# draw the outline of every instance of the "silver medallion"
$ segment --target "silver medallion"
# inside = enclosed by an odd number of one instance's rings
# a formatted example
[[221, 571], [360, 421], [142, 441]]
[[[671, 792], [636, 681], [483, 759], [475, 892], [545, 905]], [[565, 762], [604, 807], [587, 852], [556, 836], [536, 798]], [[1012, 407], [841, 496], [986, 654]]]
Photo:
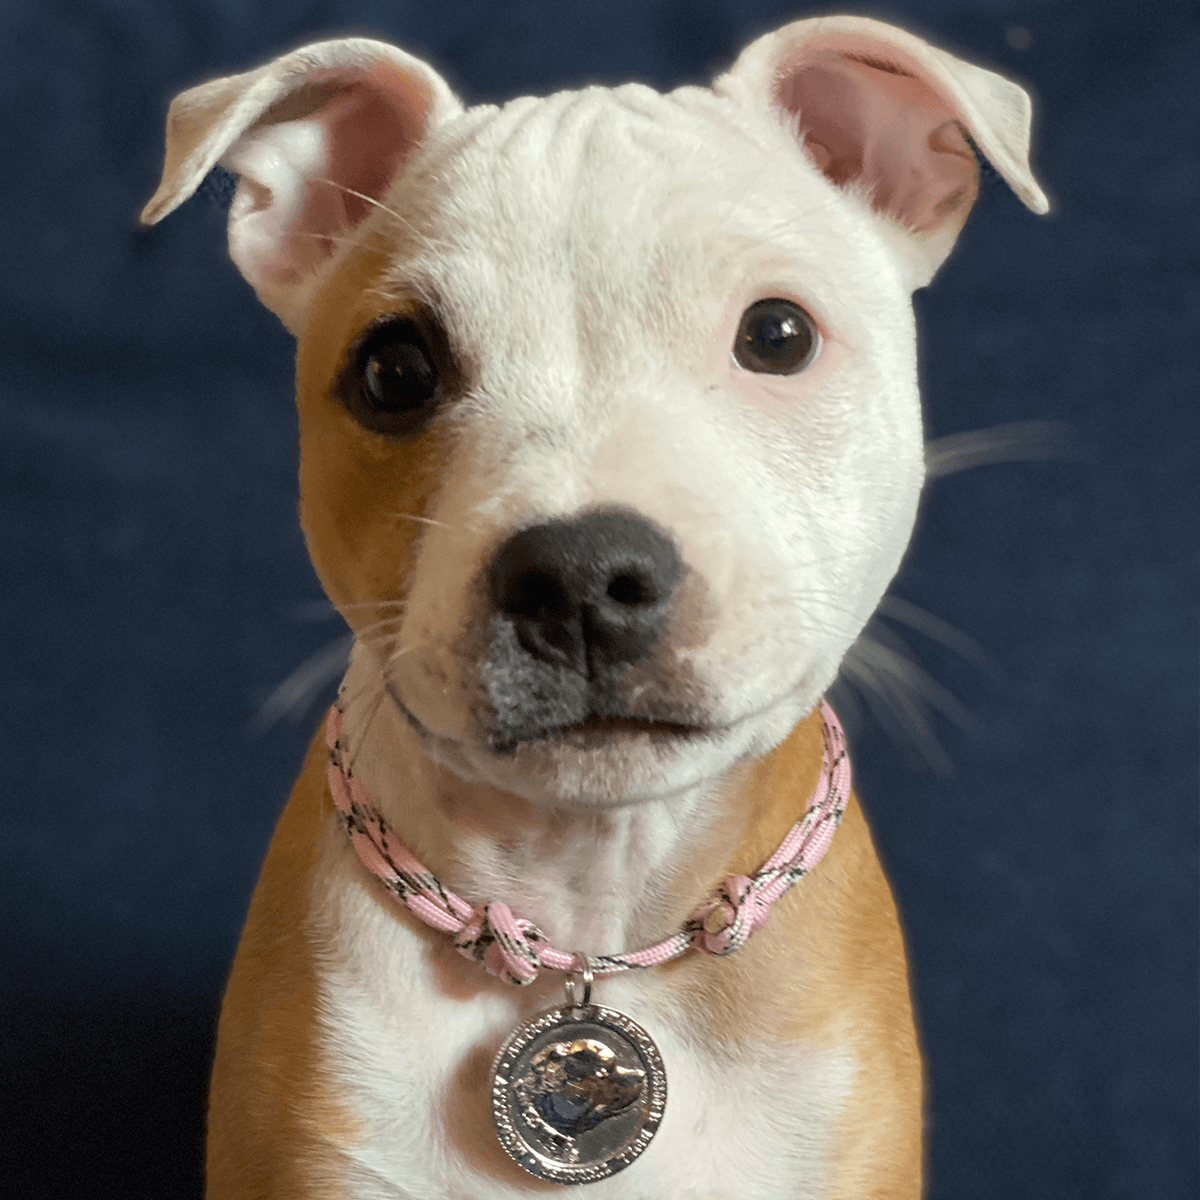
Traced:
[[666, 1098], [666, 1078], [661, 1056], [646, 1031], [624, 1013], [589, 1003], [591, 972], [587, 969], [582, 1000], [574, 994], [575, 977], [568, 982], [568, 1005], [534, 1018], [513, 1032], [498, 1052], [492, 1069], [492, 1117], [504, 1150], [524, 1169], [539, 1178], [565, 1183], [586, 1183], [609, 1177], [630, 1164], [649, 1144], [662, 1121]]

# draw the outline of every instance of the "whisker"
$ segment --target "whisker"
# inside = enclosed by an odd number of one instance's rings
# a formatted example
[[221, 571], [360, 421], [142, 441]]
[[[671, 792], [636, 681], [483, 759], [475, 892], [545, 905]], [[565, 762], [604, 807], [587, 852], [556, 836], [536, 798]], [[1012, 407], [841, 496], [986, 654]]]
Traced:
[[[893, 678], [919, 696], [931, 706], [961, 728], [968, 728], [972, 720], [962, 703], [943, 685], [939, 683], [907, 654], [908, 647], [895, 635], [878, 629], [859, 640], [852, 649], [858, 661], [866, 665], [876, 672]], [[883, 643], [894, 638], [894, 644], [890, 646]]]
[[334, 187], [343, 192], [366, 202], [383, 211], [400, 223], [406, 226], [413, 232], [418, 232], [409, 221], [396, 211], [370, 195], [352, 189], [332, 179], [324, 177], [314, 177], [312, 182], [319, 183]]
[[356, 631], [361, 635], [366, 630], [401, 623], [405, 620], [406, 613], [404, 609], [386, 609], [373, 611], [369, 610], [355, 614], [360, 618], [364, 616], [376, 616], [380, 611], [384, 615], [379, 615], [376, 620], [370, 621], [365, 625], [356, 627]]
[[394, 649], [380, 665], [383, 676], [389, 682], [394, 682], [391, 672], [395, 664], [402, 658], [418, 650], [423, 649], [422, 645]]
[[[771, 226], [767, 226], [765, 230], [755, 230], [755, 237], [768, 240], [780, 232], [794, 228], [823, 210], [832, 208], [839, 203], [841, 198], [837, 193], [821, 197], [816, 203], [800, 213], [787, 215]], [[759, 182], [764, 174], [775, 164], [768, 156], [751, 175], [737, 198], [729, 202], [719, 228], [722, 232], [726, 230], [736, 208]], [[795, 135], [802, 145], [803, 139], [802, 135], [798, 129]]]
[[383, 684], [381, 680], [372, 673], [367, 679], [356, 684], [352, 689], [345, 680], [338, 694], [338, 703], [344, 713], [348, 713], [357, 707], [364, 698], [382, 690]]
[[[350, 747], [348, 755], [349, 765], [353, 769], [367, 742], [367, 736], [374, 722], [381, 711], [386, 700], [385, 688], [381, 685], [373, 689], [374, 698], [366, 717], [361, 723], [355, 720], [356, 744]], [[347, 699], [344, 704], [344, 710], [350, 703]], [[358, 699], [367, 694], [365, 689]]]
[[393, 639], [399, 635], [404, 618], [399, 616], [374, 622], [354, 631], [358, 640], [366, 645], [377, 646], [382, 642]]
[[943, 436], [928, 441], [925, 446], [926, 477], [930, 480], [980, 466], [1011, 462], [1056, 461], [1086, 461], [1090, 456], [1085, 446], [1079, 441], [1068, 422], [1028, 420], [1007, 423]]
[[438, 520], [418, 515], [403, 513], [391, 514], [397, 519], [404, 519], [436, 527], [447, 529], [451, 529], [453, 527]]
[[339, 615], [336, 606], [326, 598], [300, 601], [286, 610], [286, 616], [289, 620], [302, 623], [315, 623], [321, 621], [333, 619]]
[[833, 209], [839, 202], [837, 194], [823, 197], [817, 202], [799, 213], [789, 214], [761, 230], [756, 229], [754, 233], [755, 239], [765, 241], [795, 228], [811, 218], [825, 211]]
[[[432, 246], [449, 244], [444, 241], [432, 238], [420, 231], [412, 222], [397, 211], [376, 198], [348, 187], [332, 179], [324, 177], [316, 177], [311, 181], [334, 187], [346, 194], [357, 198], [381, 210], [407, 229], [418, 240]], [[388, 299], [395, 299], [391, 294], [376, 292], [384, 295]]]
[[940, 775], [947, 775], [953, 770], [948, 756], [920, 708], [891, 680], [879, 677], [870, 666], [851, 660], [843, 664], [843, 678], [856, 687], [877, 719], [915, 770], [925, 767]]
[[898, 596], [886, 594], [877, 609], [879, 615], [904, 624], [954, 652], [962, 659], [979, 667], [995, 677], [999, 672], [995, 659], [972, 637], [941, 618]]
[[[349, 714], [350, 710], [356, 708], [363, 699], [377, 693], [381, 699], [385, 696], [388, 683], [392, 682], [388, 672], [388, 660], [381, 662], [377, 659], [378, 671], [369, 671], [366, 677], [352, 691], [344, 686], [339, 698], [343, 711]], [[397, 658], [402, 656], [421, 646], [404, 649], [393, 657]], [[356, 730], [357, 736], [361, 738], [365, 732], [365, 727]], [[371, 720], [376, 715], [373, 711]]]
[[365, 609], [375, 609], [396, 608], [403, 610], [407, 605], [407, 600], [398, 600], [365, 601], [334, 605], [337, 611], [344, 615], [350, 612]]
[[355, 237], [344, 235], [325, 233], [319, 233], [299, 230], [292, 234], [316, 240], [341, 243], [349, 245], [355, 244], [357, 240]]
[[252, 720], [250, 727], [253, 734], [262, 735], [286, 718], [297, 724], [303, 719], [322, 690], [345, 672], [354, 640], [353, 635], [348, 633], [340, 636], [308, 657], [273, 690]]
[[804, 588], [767, 597], [756, 605], [756, 610], [767, 612], [781, 608], [789, 608], [798, 603], [810, 603], [821, 612], [795, 614], [798, 620], [809, 619], [814, 630], [825, 627], [823, 622], [819, 619], [822, 615], [831, 614], [847, 618], [857, 626], [863, 622], [862, 613], [849, 607], [840, 601], [840, 592], [835, 589]]
[[915, 770], [926, 769], [938, 774], [948, 774], [953, 767], [929, 720], [929, 714], [938, 713], [962, 729], [969, 727], [971, 716], [960, 700], [917, 662], [911, 647], [884, 620], [896, 621], [933, 640], [995, 678], [1001, 673], [997, 664], [976, 640], [941, 618], [900, 597], [888, 594], [843, 659], [838, 678], [830, 690], [838, 705], [847, 705], [851, 723], [863, 714], [854, 694], [860, 695], [895, 746], [903, 752]]
[[847, 675], [843, 664], [837, 677], [827, 690], [826, 696], [843, 724], [849, 732], [862, 728], [865, 723], [863, 708], [854, 683]]

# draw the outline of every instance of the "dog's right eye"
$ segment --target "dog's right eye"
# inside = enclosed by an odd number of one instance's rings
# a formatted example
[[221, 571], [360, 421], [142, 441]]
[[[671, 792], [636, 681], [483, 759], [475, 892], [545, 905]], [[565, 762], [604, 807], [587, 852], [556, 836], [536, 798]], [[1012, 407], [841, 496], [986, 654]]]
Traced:
[[406, 317], [395, 317], [383, 321], [368, 330], [354, 352], [350, 372], [340, 382], [342, 397], [352, 415], [367, 429], [389, 436], [402, 436], [418, 432], [436, 409], [442, 397], [445, 355], [436, 338], [428, 335], [421, 322]]

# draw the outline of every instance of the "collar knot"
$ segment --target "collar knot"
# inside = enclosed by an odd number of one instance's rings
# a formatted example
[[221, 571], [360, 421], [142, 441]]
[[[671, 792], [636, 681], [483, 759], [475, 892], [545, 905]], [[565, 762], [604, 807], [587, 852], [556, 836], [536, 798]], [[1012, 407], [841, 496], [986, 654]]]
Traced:
[[511, 983], [524, 986], [536, 980], [541, 964], [537, 946], [547, 940], [541, 930], [529, 920], [515, 916], [507, 905], [499, 900], [476, 905], [455, 939], [455, 948], [466, 957], [482, 964], [489, 974]]
[[697, 927], [691, 942], [695, 949], [714, 956], [723, 956], [733, 953], [742, 947], [750, 937], [766, 924], [771, 912], [771, 901], [761, 893], [755, 880], [743, 875], [730, 875], [724, 879], [714, 895], [693, 914], [692, 923]]

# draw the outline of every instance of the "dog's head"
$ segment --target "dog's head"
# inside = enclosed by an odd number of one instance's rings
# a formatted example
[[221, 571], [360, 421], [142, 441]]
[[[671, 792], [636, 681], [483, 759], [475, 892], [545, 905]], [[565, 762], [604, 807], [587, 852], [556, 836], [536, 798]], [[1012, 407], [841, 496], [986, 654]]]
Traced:
[[353, 627], [378, 679], [438, 760], [456, 772], [549, 804], [605, 804], [671, 795], [777, 743], [821, 695], [894, 574], [908, 541], [924, 473], [911, 298], [946, 256], [977, 193], [976, 145], [1031, 208], [1047, 208], [1028, 166], [1029, 100], [1019, 87], [874, 20], [827, 18], [795, 23], [752, 44], [711, 90], [594, 89], [465, 110], [431, 67], [381, 43], [350, 39], [307, 47], [250, 74], [216, 81], [179, 96], [172, 107], [164, 181], [143, 217], [155, 222], [184, 200], [218, 161], [241, 177], [230, 215], [231, 255], [262, 298], [298, 337], [302, 520], [318, 575]]
[[552, 1137], [577, 1137], [629, 1109], [642, 1098], [645, 1088], [645, 1072], [639, 1068], [620, 1066], [613, 1050], [604, 1042], [593, 1039], [577, 1039], [570, 1042], [554, 1042], [539, 1051], [530, 1060], [528, 1073], [517, 1082], [517, 1093], [532, 1110], [536, 1121]]

